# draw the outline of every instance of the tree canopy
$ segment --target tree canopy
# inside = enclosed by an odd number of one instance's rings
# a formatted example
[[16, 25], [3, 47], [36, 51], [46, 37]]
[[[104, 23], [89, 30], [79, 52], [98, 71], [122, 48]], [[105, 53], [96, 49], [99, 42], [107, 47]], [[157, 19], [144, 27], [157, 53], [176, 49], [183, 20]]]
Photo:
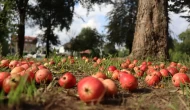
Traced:
[[133, 37], [134, 37], [135, 25], [137, 10], [137, 6], [138, 0], [124, 0], [126, 1], [119, 0], [117, 4], [115, 4], [114, 9], [109, 12], [107, 16], [108, 16], [109, 22], [107, 26], [106, 27], [108, 30], [108, 35], [107, 37], [110, 42], [113, 43], [121, 45], [124, 44], [125, 46], [125, 47], [129, 48], [130, 51], [132, 47]]

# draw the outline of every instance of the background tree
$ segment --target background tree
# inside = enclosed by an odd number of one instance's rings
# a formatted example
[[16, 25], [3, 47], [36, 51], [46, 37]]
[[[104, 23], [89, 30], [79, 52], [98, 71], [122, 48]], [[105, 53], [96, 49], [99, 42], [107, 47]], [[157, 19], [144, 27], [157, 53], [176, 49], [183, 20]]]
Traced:
[[180, 38], [181, 42], [179, 42], [178, 49], [177, 47], [178, 51], [181, 51], [182, 53], [186, 53], [186, 54], [190, 55], [190, 29], [188, 29], [184, 32], [182, 32], [179, 36], [179, 40]]
[[0, 53], [1, 54], [5, 56], [9, 51], [9, 46], [8, 42], [9, 38], [9, 34], [13, 31], [14, 27], [15, 26], [10, 24], [12, 23], [11, 21], [13, 17], [13, 12], [11, 8], [13, 7], [13, 5], [11, 1], [3, 0], [0, 1], [1, 6], [0, 4], [0, 11], [1, 9], [0, 14], [0, 44], [2, 49], [2, 53]]
[[89, 27], [85, 28], [83, 28], [80, 33], [76, 36], [76, 38], [71, 39], [70, 42], [72, 46], [71, 46], [73, 51], [79, 51], [77, 52], [89, 49], [90, 50], [95, 54], [100, 52], [101, 46], [103, 43], [103, 35], [99, 34], [96, 29], [92, 29]]
[[49, 55], [49, 50], [51, 43], [52, 45], [56, 45], [60, 44], [60, 42], [57, 35], [55, 35], [54, 31], [57, 27], [59, 30], [63, 30], [65, 27], [68, 31], [70, 24], [71, 24], [74, 10], [74, 5], [75, 5], [73, 1], [63, 0], [49, 0], [51, 1], [43, 0], [38, 0], [36, 5], [31, 7], [30, 10], [31, 10], [30, 12], [31, 16], [35, 22], [35, 24], [39, 25], [40, 27], [40, 29], [44, 29], [45, 30], [44, 33], [43, 38], [44, 36], [44, 40], [46, 43], [46, 57], [50, 56]]
[[109, 21], [108, 25], [106, 27], [108, 30], [108, 40], [112, 43], [116, 43], [114, 44], [120, 45], [125, 44], [123, 45], [129, 49], [129, 52], [131, 52], [133, 39], [134, 35], [135, 24], [137, 11], [137, 6], [138, 0], [128, 0], [122, 1], [124, 0], [119, 0], [114, 6], [114, 8], [107, 14]]
[[117, 56], [118, 51], [117, 50], [115, 47], [116, 46], [112, 43], [109, 43], [105, 44], [105, 45], [103, 49], [103, 56], [107, 57], [108, 56], [110, 55]]
[[[189, 14], [190, 10], [189, 11], [190, 7], [190, 1], [188, 0], [169, 0], [170, 4], [169, 5], [169, 11], [171, 11], [178, 14], [181, 13], [188, 12]], [[190, 16], [189, 15], [185, 15], [180, 17], [186, 18], [189, 23], [190, 21]]]

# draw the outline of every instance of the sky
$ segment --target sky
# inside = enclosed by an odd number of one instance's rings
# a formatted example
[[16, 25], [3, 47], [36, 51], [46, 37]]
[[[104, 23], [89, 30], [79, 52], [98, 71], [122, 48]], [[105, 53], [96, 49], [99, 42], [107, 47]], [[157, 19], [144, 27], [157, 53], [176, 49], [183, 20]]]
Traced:
[[[99, 33], [105, 33], [106, 35], [106, 30], [104, 27], [108, 24], [108, 20], [106, 16], [108, 12], [112, 10], [113, 6], [111, 5], [106, 5], [104, 4], [100, 6], [98, 5], [93, 6], [94, 10], [89, 12], [89, 14], [88, 15], [87, 10], [80, 5], [77, 5], [75, 8], [75, 13], [78, 15], [74, 15], [73, 21], [71, 25], [70, 30], [67, 32], [66, 30], [58, 31], [60, 30], [55, 30], [55, 33], [58, 35], [62, 45], [69, 41], [72, 37], [75, 37], [79, 32], [80, 34], [81, 29], [85, 27], [90, 27], [95, 28], [97, 29]], [[170, 29], [172, 32], [172, 37], [176, 39], [179, 34], [187, 29], [189, 24], [185, 19], [181, 18], [179, 14], [175, 14], [171, 12], [170, 11], [169, 15], [171, 19], [171, 23], [169, 25]], [[31, 36], [36, 37], [39, 33], [43, 32], [37, 27], [33, 27], [33, 28], [26, 26], [25, 36]], [[83, 18], [83, 20], [80, 18], [81, 17]], [[185, 14], [187, 14], [186, 12]], [[78, 17], [79, 15], [80, 17]]]

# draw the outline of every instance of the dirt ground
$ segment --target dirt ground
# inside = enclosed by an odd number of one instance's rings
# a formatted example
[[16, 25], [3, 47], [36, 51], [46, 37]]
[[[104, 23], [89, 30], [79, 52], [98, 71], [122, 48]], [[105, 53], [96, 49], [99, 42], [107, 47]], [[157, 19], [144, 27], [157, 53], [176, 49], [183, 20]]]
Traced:
[[[116, 96], [112, 97], [105, 97], [103, 101], [99, 103], [94, 105], [92, 104], [88, 104], [88, 105], [80, 101], [76, 94], [77, 94], [76, 87], [72, 89], [66, 90], [58, 86], [56, 83], [57, 80], [55, 80], [55, 83], [50, 83], [52, 84], [56, 84], [50, 86], [50, 84], [49, 85], [43, 88], [43, 87], [38, 88], [36, 95], [31, 99], [26, 99], [23, 95], [23, 99], [20, 102], [20, 103], [11, 107], [6, 106], [6, 100], [4, 100], [4, 105], [2, 104], [1, 103], [0, 110], [135, 110], [133, 109], [140, 110], [172, 110], [174, 109], [179, 110], [183, 110], [187, 109], [188, 105], [187, 104], [188, 98], [178, 92], [176, 92], [176, 90], [171, 83], [166, 84], [161, 82], [159, 86], [153, 87], [148, 87], [144, 84], [143, 80], [139, 80], [139, 88], [135, 91], [131, 92], [125, 91], [120, 89], [118, 84], [119, 90], [118, 94]], [[85, 76], [80, 74], [75, 74], [78, 79], [76, 80], [78, 80]], [[116, 81], [117, 85], [118, 81]]]

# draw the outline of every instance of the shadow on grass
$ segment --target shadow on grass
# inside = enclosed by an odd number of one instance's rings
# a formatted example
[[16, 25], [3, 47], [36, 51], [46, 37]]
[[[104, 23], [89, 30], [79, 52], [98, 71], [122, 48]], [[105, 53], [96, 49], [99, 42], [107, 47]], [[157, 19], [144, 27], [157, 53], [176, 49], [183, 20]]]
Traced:
[[113, 105], [118, 106], [122, 105], [123, 102], [126, 101], [127, 98], [129, 97], [133, 97], [132, 92], [133, 94], [137, 94], [144, 93], [142, 94], [150, 93], [152, 90], [148, 88], [140, 88], [131, 92], [123, 91], [118, 93], [116, 96], [112, 97], [105, 97], [104, 99], [101, 103], [101, 104], [106, 105]]
[[136, 94], [141, 93], [146, 93], [144, 94], [149, 93], [152, 91], [152, 90], [148, 88], [139, 88], [135, 90], [131, 93], [138, 93]]

